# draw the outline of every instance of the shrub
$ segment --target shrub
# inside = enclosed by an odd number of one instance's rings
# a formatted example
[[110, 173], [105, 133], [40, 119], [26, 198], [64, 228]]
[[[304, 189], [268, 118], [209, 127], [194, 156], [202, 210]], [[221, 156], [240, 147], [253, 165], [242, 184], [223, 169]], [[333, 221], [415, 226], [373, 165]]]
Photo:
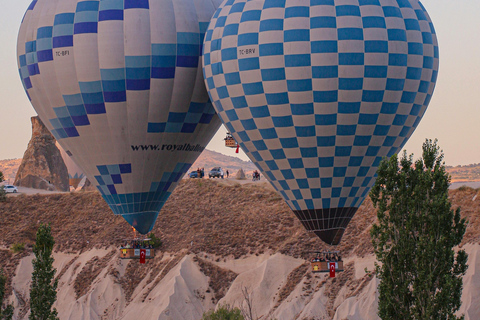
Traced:
[[474, 190], [474, 189], [468, 186], [464, 185], [462, 185], [462, 186], [458, 188], [458, 190], [463, 192], [464, 191], [469, 191]]
[[157, 248], [162, 246], [162, 241], [161, 239], [156, 237], [154, 233], [153, 232], [148, 235], [148, 238], [150, 238], [150, 242], [149, 240], [148, 244], [153, 246], [153, 248]]
[[21, 252], [25, 250], [25, 243], [14, 243], [11, 248], [11, 251], [15, 253], [17, 253]]
[[222, 306], [221, 306], [216, 310], [212, 310], [207, 312], [203, 314], [202, 320], [244, 320], [244, 318], [239, 308], [233, 308], [229, 305], [227, 304]]

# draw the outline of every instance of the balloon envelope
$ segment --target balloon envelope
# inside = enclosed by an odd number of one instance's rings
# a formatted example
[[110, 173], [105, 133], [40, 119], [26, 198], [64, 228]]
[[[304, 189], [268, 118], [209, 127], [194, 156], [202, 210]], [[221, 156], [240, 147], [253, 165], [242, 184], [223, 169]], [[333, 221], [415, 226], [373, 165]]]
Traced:
[[76, 164], [70, 156], [60, 145], [57, 140], [55, 144], [56, 146], [59, 150], [63, 160], [67, 168], [69, 177], [69, 185], [75, 189], [76, 189], [79, 184], [81, 181], [85, 176], [82, 169]]
[[209, 100], [202, 77], [200, 59], [203, 37], [215, 7], [211, 1], [197, 0], [114, 0], [92, 1], [66, 0], [34, 0], [26, 12], [19, 32], [17, 50], [20, 75], [29, 99], [42, 120], [64, 149], [83, 170], [98, 189], [115, 214], [120, 214], [142, 234], [151, 230], [160, 210], [179, 181], [195, 160], [218, 129], [220, 122]]
[[212, 101], [222, 121], [241, 147], [286, 201], [305, 227], [330, 244], [338, 244], [347, 225], [373, 185], [377, 168], [383, 157], [388, 157], [399, 151], [414, 131], [425, 112], [434, 89], [438, 68], [438, 48], [434, 28], [422, 4], [416, 0], [389, 1], [385, 0], [254, 0], [227, 0], [219, 7], [211, 21], [204, 42], [204, 77]]

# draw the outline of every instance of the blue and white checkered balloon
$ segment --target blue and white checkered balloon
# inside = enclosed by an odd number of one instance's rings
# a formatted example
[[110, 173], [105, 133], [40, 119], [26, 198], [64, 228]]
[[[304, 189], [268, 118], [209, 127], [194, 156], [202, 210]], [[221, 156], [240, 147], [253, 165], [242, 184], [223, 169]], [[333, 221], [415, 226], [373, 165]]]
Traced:
[[374, 183], [376, 170], [382, 158], [391, 156], [402, 148], [422, 118], [431, 99], [438, 73], [438, 47], [434, 27], [422, 4], [415, 0], [226, 0], [216, 11], [208, 28], [204, 43], [204, 77], [212, 102], [222, 121], [249, 157], [283, 197], [308, 231], [314, 232], [328, 244], [338, 244], [346, 227]]
[[160, 210], [181, 178], [193, 163], [221, 124], [209, 100], [203, 80], [200, 59], [204, 34], [217, 5], [209, 0], [33, 0], [25, 15], [18, 36], [18, 64], [21, 78], [27, 94], [39, 116], [66, 152], [83, 170], [98, 189], [115, 214], [120, 214], [142, 234], [151, 230]]

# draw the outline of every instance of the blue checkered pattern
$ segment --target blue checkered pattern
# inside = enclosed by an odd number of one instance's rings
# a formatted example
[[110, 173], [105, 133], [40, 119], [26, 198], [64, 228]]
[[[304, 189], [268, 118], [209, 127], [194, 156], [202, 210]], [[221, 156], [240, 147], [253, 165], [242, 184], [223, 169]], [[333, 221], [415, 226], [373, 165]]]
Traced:
[[163, 172], [160, 180], [151, 183], [150, 188], [148, 192], [134, 193], [118, 193], [115, 186], [123, 184], [122, 177], [132, 173], [131, 164], [107, 165], [97, 166], [99, 175], [96, 175], [95, 178], [98, 184], [98, 189], [107, 203], [112, 209], [115, 214], [123, 215], [124, 214], [133, 214], [139, 212], [147, 212], [154, 211], [159, 212], [171, 194], [175, 186], [192, 165], [187, 163], [178, 163], [175, 167], [172, 172]]
[[[152, 43], [151, 55], [143, 56], [125, 56], [125, 68], [101, 69], [101, 80], [88, 82], [79, 82], [80, 90], [79, 94], [64, 96], [66, 105], [59, 107], [54, 107], [56, 117], [48, 119], [51, 126], [52, 133], [57, 140], [80, 136], [77, 127], [90, 125], [88, 115], [106, 114], [105, 103], [127, 102], [127, 90], [137, 91], [150, 90], [151, 79], [175, 79], [175, 69], [180, 68], [198, 68], [202, 45], [202, 40], [208, 26], [208, 22], [198, 21], [199, 27], [198, 32], [176, 32], [177, 43], [158, 44]], [[32, 87], [31, 76], [40, 74], [39, 63], [53, 61], [53, 49], [73, 47], [74, 35], [89, 34], [96, 34], [98, 30], [98, 24], [102, 22], [115, 21], [124, 21], [124, 6], [123, 1], [115, 0], [104, 1], [78, 1], [75, 12], [59, 13], [55, 15], [53, 26], [45, 26], [37, 29], [37, 39], [25, 43], [25, 54], [19, 56], [19, 71], [22, 82], [30, 99], [29, 91]], [[209, 125], [216, 112], [210, 102], [192, 101], [189, 105], [185, 105], [181, 111], [176, 105], [174, 111], [168, 113], [168, 117], [162, 122], [153, 121], [148, 123], [148, 133], [193, 133], [199, 124]], [[125, 4], [125, 9], [148, 8], [148, 1], [138, 2], [132, 1]], [[28, 10], [33, 10], [37, 1], [33, 1]], [[72, 106], [71, 99], [76, 100]]]
[[[218, 129], [220, 121], [207, 94], [201, 73], [200, 58], [204, 36], [215, 7], [210, 0], [77, 0], [61, 1], [40, 0], [32, 2], [26, 13], [19, 32], [18, 43], [18, 69], [26, 93], [39, 116], [61, 145], [100, 191], [114, 212], [121, 215], [141, 232], [146, 232], [152, 228], [158, 213], [180, 179]], [[185, 145], [196, 146], [191, 150], [176, 147]]]
[[98, 33], [99, 8], [99, 1], [83, 1], [77, 3], [77, 6], [75, 14], [74, 27], [74, 34]]
[[219, 8], [214, 15], [206, 34], [204, 46], [204, 77], [212, 101], [222, 121], [242, 148], [294, 211], [359, 207], [374, 183], [377, 168], [382, 158], [391, 156], [402, 148], [423, 116], [433, 93], [438, 71], [438, 48], [434, 28], [424, 8], [418, 1], [362, 0], [261, 0], [257, 1], [227, 0]]
[[216, 113], [211, 102], [201, 103], [192, 102], [187, 112], [169, 112], [168, 115], [167, 121], [155, 123], [148, 123], [148, 132], [155, 133], [167, 132], [170, 133], [193, 133], [199, 124], [207, 124], [211, 122]]
[[53, 27], [48, 26], [46, 27], [38, 28], [37, 32], [36, 49], [37, 60], [39, 63], [53, 60], [53, 50], [52, 52], [53, 45], [52, 41], [53, 31]]
[[65, 13], [60, 13], [55, 16], [53, 27], [53, 43], [52, 41], [53, 48], [57, 48], [72, 47], [73, 43], [74, 25], [75, 13], [71, 12]]
[[32, 88], [32, 85], [29, 73], [28, 72], [28, 68], [26, 60], [26, 54], [24, 54], [19, 56], [18, 60], [19, 68], [19, 74], [23, 85], [29, 99], [30, 100], [31, 100], [30, 96], [28, 93], [28, 89]]
[[101, 193], [106, 196], [116, 195], [117, 193], [115, 186], [123, 183], [122, 176], [124, 174], [128, 174], [132, 173], [131, 164], [120, 164], [118, 165], [107, 165], [97, 166], [98, 172], [101, 174], [95, 176], [99, 186], [98, 187]]

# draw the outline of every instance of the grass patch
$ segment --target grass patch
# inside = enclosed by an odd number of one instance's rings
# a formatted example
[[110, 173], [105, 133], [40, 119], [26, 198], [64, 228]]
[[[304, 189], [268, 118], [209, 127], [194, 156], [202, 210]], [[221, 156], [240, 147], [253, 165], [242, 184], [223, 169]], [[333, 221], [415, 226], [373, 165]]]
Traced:
[[460, 191], [469, 191], [474, 190], [473, 188], [465, 185], [462, 186], [457, 189]]
[[14, 243], [11, 248], [11, 250], [13, 253], [17, 253], [22, 252], [25, 250], [25, 243]]

